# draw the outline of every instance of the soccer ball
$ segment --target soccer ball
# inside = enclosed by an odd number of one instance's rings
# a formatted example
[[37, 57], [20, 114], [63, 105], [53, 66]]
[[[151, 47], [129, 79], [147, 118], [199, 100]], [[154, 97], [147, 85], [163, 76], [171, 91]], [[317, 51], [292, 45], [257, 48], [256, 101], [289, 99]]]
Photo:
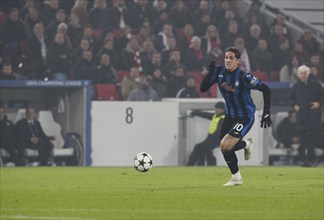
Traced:
[[153, 162], [152, 158], [149, 154], [145, 152], [141, 152], [136, 155], [134, 159], [134, 167], [137, 171], [141, 172], [145, 172], [149, 171], [152, 167], [153, 166]]

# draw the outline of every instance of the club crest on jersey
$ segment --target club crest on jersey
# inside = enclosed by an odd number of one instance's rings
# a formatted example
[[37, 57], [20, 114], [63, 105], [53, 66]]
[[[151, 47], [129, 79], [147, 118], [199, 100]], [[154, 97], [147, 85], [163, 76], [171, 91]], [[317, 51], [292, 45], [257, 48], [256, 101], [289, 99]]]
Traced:
[[256, 86], [258, 82], [259, 81], [257, 77], [253, 76], [252, 81], [251, 79], [250, 83], [252, 86]]
[[234, 92], [235, 92], [235, 88], [234, 87], [229, 85], [225, 82], [224, 81], [221, 85], [222, 88], [229, 91]]
[[235, 87], [238, 87], [239, 85], [239, 81], [235, 81]]

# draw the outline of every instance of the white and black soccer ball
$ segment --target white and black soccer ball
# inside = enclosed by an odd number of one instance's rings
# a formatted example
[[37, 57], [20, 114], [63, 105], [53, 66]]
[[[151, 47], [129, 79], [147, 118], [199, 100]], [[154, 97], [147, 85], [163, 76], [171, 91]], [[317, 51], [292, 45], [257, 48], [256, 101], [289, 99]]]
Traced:
[[134, 167], [137, 171], [141, 172], [145, 172], [149, 171], [152, 167], [153, 166], [153, 162], [152, 158], [149, 154], [145, 152], [141, 152], [136, 155], [134, 159]]

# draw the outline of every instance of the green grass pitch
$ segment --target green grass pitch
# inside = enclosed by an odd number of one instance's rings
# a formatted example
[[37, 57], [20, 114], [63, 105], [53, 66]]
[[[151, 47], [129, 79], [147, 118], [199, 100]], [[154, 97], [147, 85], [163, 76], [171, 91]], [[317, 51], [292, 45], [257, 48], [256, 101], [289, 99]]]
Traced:
[[89, 219], [210, 219], [324, 219], [324, 167], [311, 168], [289, 167], [240, 167], [244, 182], [242, 186], [230, 187], [221, 186], [230, 178], [229, 170], [225, 167], [153, 167], [148, 173], [139, 173], [134, 168], [128, 167], [51, 167], [47, 168], [1, 168], [0, 205], [0, 219], [62, 219], [66, 220]]

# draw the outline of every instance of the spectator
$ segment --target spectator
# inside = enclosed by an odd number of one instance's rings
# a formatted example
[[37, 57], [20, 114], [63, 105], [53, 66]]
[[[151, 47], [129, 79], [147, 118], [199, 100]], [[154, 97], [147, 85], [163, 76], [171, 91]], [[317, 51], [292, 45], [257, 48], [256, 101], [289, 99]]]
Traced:
[[246, 46], [249, 51], [254, 51], [258, 44], [258, 42], [261, 37], [261, 31], [262, 33], [261, 27], [257, 24], [255, 24], [250, 27], [249, 32], [247, 35], [246, 37], [245, 35]]
[[299, 80], [293, 86], [291, 90], [291, 97], [293, 109], [297, 112], [297, 125], [301, 132], [301, 146], [304, 148], [303, 151], [307, 150], [307, 153], [304, 162], [303, 166], [316, 166], [315, 159], [315, 153], [314, 148], [320, 146], [320, 141], [321, 122], [321, 108], [323, 96], [322, 89], [321, 85], [317, 82], [309, 78], [310, 74], [310, 69], [306, 66], [303, 65], [298, 68], [298, 76]]
[[209, 26], [213, 23], [211, 21], [211, 17], [210, 13], [204, 13], [206, 14], [202, 14], [199, 21], [198, 21], [196, 26], [195, 27], [194, 31], [195, 35], [200, 37], [204, 36], [207, 30], [208, 26]]
[[114, 48], [114, 40], [112, 39], [105, 39], [104, 42], [103, 46], [99, 51], [97, 55], [97, 62], [100, 59], [101, 55], [105, 53], [109, 55], [111, 63], [112, 64], [113, 64], [115, 68], [119, 68], [120, 67], [120, 63], [119, 59], [120, 55], [119, 54]]
[[[247, 25], [248, 30], [252, 24], [259, 24], [262, 29], [264, 29], [266, 26], [265, 17], [261, 12], [261, 10], [262, 2], [258, 0], [253, 0], [251, 4], [249, 9], [246, 13], [244, 17], [248, 24]], [[251, 16], [256, 17], [252, 19], [252, 20], [256, 21], [251, 23]]]
[[187, 74], [184, 66], [180, 65], [175, 67], [174, 73], [170, 78], [168, 81], [168, 97], [172, 97], [175, 98], [179, 90], [186, 86], [186, 80]]
[[130, 15], [125, 3], [125, 0], [116, 0], [112, 9], [111, 14], [111, 22], [113, 30], [119, 31], [124, 29], [125, 27], [129, 25]]
[[37, 8], [31, 7], [33, 8], [29, 8], [28, 13], [26, 16], [24, 20], [24, 24], [27, 35], [29, 37], [33, 35], [33, 29], [35, 24], [38, 23], [42, 22], [42, 19]]
[[73, 55], [73, 63], [74, 63], [80, 59], [82, 58], [83, 51], [87, 50], [91, 50], [90, 43], [88, 39], [87, 38], [83, 38], [82, 40], [81, 38], [80, 44], [75, 50], [74, 48]]
[[274, 31], [271, 33], [270, 34], [268, 39], [269, 45], [269, 50], [272, 52], [277, 50], [280, 46], [281, 42], [285, 39], [287, 39], [288, 42], [290, 40], [284, 32], [284, 27], [278, 24], [274, 26]]
[[2, 67], [2, 70], [0, 76], [0, 80], [14, 80], [18, 79], [18, 77], [13, 71], [12, 65], [9, 63], [4, 63]]
[[234, 45], [234, 42], [237, 37], [239, 37], [238, 29], [238, 25], [236, 21], [232, 20], [230, 21], [229, 21], [226, 34], [224, 36], [221, 40], [222, 40], [222, 50], [224, 51], [226, 48], [231, 46]]
[[16, 133], [14, 128], [14, 124], [9, 120], [8, 119], [6, 113], [5, 108], [0, 106], [0, 148], [5, 149], [9, 154], [9, 158], [10, 162], [15, 163], [17, 163], [16, 152], [15, 145], [16, 147]]
[[182, 39], [180, 39], [179, 44], [179, 48], [181, 52], [181, 56], [182, 55], [186, 54], [187, 51], [190, 46], [192, 37], [194, 36], [194, 30], [192, 25], [190, 24], [186, 24], [183, 29], [184, 35]]
[[163, 75], [161, 69], [159, 68], [157, 68], [153, 71], [151, 84], [153, 89], [157, 92], [159, 98], [161, 101], [161, 99], [166, 97], [168, 93], [167, 80], [167, 78]]
[[44, 33], [44, 27], [42, 23], [36, 23], [33, 29], [33, 35], [27, 39], [27, 47], [28, 55], [33, 72], [32, 76], [28, 77], [31, 79], [44, 79], [45, 75], [45, 63], [47, 52], [47, 47], [49, 42], [48, 39]]
[[151, 75], [153, 75], [153, 71], [157, 68], [162, 68], [161, 58], [161, 54], [159, 52], [155, 52], [153, 55], [152, 59], [150, 60], [149, 61], [144, 67], [144, 71], [143, 72], [147, 75], [153, 76]]
[[297, 82], [298, 78], [297, 73], [298, 68], [301, 64], [297, 57], [298, 56], [292, 56], [289, 60], [287, 64], [282, 67], [279, 73], [280, 81], [281, 82], [288, 82], [293, 83]]
[[57, 33], [58, 25], [64, 22], [65, 22], [66, 18], [66, 14], [64, 10], [62, 9], [58, 9], [60, 10], [57, 10], [55, 19], [50, 22], [46, 29], [46, 34], [48, 38], [51, 42], [54, 38], [56, 33]]
[[[201, 0], [199, 3], [199, 8], [195, 9], [197, 8], [193, 9], [195, 10], [193, 14], [193, 17], [197, 18], [201, 18], [203, 14], [208, 14], [210, 13], [209, 8], [208, 1], [205, 0]], [[197, 25], [197, 21], [193, 20], [193, 23], [196, 27]]]
[[143, 67], [142, 65], [143, 63], [140, 52], [140, 45], [136, 36], [132, 36], [130, 40], [127, 45], [127, 47], [123, 50], [121, 54], [121, 58], [122, 66], [124, 70], [129, 70], [134, 66], [138, 68], [141, 73], [143, 71]]
[[192, 41], [190, 47], [187, 51], [185, 59], [185, 63], [189, 71], [199, 71], [203, 70], [204, 62], [205, 55], [201, 48], [201, 40], [199, 37], [195, 36], [192, 39]]
[[138, 87], [130, 92], [128, 96], [128, 101], [158, 101], [159, 99], [157, 94], [155, 90], [151, 87], [147, 76], [142, 74], [138, 78]]
[[[24, 20], [25, 20], [29, 13], [31, 9], [36, 9], [37, 11], [40, 7], [39, 3], [38, 1], [30, 0], [25, 0], [24, 3], [24, 4], [20, 10], [19, 9], [20, 18]], [[30, 30], [32, 31], [33, 26], [32, 25]]]
[[173, 37], [169, 37], [167, 40], [167, 47], [163, 49], [161, 53], [162, 59], [162, 64], [165, 64], [170, 58], [171, 52], [174, 50], [178, 49], [177, 42], [175, 38]]
[[261, 29], [261, 35], [264, 36], [268, 36], [269, 31], [268, 28], [267, 24], [266, 24], [265, 20], [256, 14], [251, 14], [248, 18], [247, 22], [244, 29], [246, 30], [250, 30], [251, 26], [254, 25], [258, 25]]
[[297, 126], [297, 112], [293, 111], [290, 111], [288, 117], [284, 118], [278, 126], [276, 130], [276, 135], [278, 142], [282, 143], [284, 148], [285, 148], [293, 152], [296, 149], [300, 147], [301, 142], [301, 135], [300, 131]]
[[[214, 26], [215, 24], [218, 28], [219, 25], [224, 19], [226, 11], [231, 9], [232, 8], [229, 0], [224, 0], [222, 1], [214, 1], [214, 5], [216, 9], [213, 11], [212, 15], [212, 19], [214, 22]], [[218, 5], [219, 4], [221, 5]]]
[[[87, 5], [88, 7], [88, 1], [86, 0], [75, 0], [75, 2], [71, 10], [71, 14], [77, 14], [80, 20], [80, 24], [84, 26], [85, 25], [89, 24], [89, 15]], [[95, 4], [97, 3], [96, 1]]]
[[[165, 24], [171, 23], [170, 18], [169, 20], [169, 15], [167, 10], [163, 10], [158, 13], [158, 19], [153, 23], [152, 28], [152, 34], [156, 35], [155, 36], [159, 34], [159, 33], [162, 29]], [[160, 2], [164, 2], [162, 1], [157, 1]]]
[[272, 22], [270, 25], [269, 30], [270, 28], [270, 33], [276, 32], [275, 31], [275, 26], [281, 26], [283, 28], [282, 31], [285, 37], [289, 39], [290, 37], [288, 26], [286, 24], [286, 15], [282, 12], [278, 10], [276, 17]]
[[305, 27], [303, 31], [303, 33], [298, 40], [299, 41], [303, 44], [304, 48], [305, 51], [309, 53], [307, 54], [312, 54], [319, 51], [319, 45], [318, 41], [314, 37], [312, 29], [309, 27]]
[[214, 25], [209, 25], [206, 32], [205, 33], [204, 37], [201, 38], [202, 42], [201, 43], [201, 47], [205, 54], [209, 54], [212, 50], [212, 49], [216, 48], [220, 49], [221, 43], [221, 42], [218, 30], [217, 29]]
[[65, 80], [69, 78], [71, 68], [71, 64], [72, 50], [68, 47], [64, 45], [65, 40], [64, 39], [64, 35], [61, 33], [57, 33], [55, 37], [54, 42], [49, 48], [47, 51], [47, 61], [46, 59], [48, 70], [51, 74], [50, 78], [54, 80]]
[[[152, 41], [153, 40], [147, 39], [148, 40], [144, 41], [143, 46], [141, 53], [141, 57], [143, 61], [145, 67], [148, 63], [150, 63], [152, 59], [154, 54], [158, 53], [155, 49], [154, 45]], [[149, 72], [144, 71], [147, 73]]]
[[320, 55], [317, 53], [313, 53], [310, 58], [310, 66], [316, 68], [316, 71], [317, 73], [315, 77], [317, 81], [323, 81], [323, 77], [324, 75], [323, 71], [323, 66], [320, 62]]
[[41, 125], [39, 121], [36, 120], [36, 113], [33, 107], [28, 107], [26, 110], [26, 117], [17, 122], [16, 127], [17, 137], [18, 135], [17, 142], [17, 164], [15, 165], [21, 166], [25, 165], [24, 162], [24, 153], [26, 148], [34, 149], [38, 151], [38, 159], [40, 163], [39, 166], [45, 166], [49, 165], [49, 158], [53, 148], [54, 147], [44, 132]]
[[59, 9], [59, 0], [49, 0], [45, 7], [44, 8], [42, 13], [42, 17], [44, 22], [44, 27], [47, 28], [47, 27], [51, 21], [55, 20], [56, 14]]
[[173, 32], [173, 26], [170, 24], [165, 24], [163, 27], [163, 29], [157, 36], [154, 43], [155, 45], [155, 47], [159, 52], [166, 48], [168, 48], [167, 41], [170, 37], [174, 37]]
[[243, 40], [244, 39], [239, 37], [235, 39], [234, 46], [239, 49], [239, 50], [241, 54], [240, 61], [240, 65], [243, 70], [244, 71], [249, 72], [257, 70], [256, 63], [253, 57], [250, 53], [245, 47], [245, 41]]
[[204, 141], [195, 145], [192, 153], [191, 154], [187, 163], [187, 166], [193, 166], [196, 164], [200, 166], [204, 166], [207, 161], [207, 166], [216, 165], [217, 161], [213, 154], [212, 150], [219, 146], [220, 142], [220, 131], [224, 120], [225, 114], [225, 106], [223, 102], [216, 102], [214, 113], [202, 112], [198, 110], [192, 111], [191, 116], [198, 116], [207, 119], [211, 120], [209, 129], [208, 134]]
[[99, 44], [98, 40], [94, 37], [93, 33], [93, 29], [91, 25], [85, 25], [83, 31], [82, 36], [80, 36], [79, 43], [81, 39], [85, 38], [89, 40], [91, 49], [94, 53], [97, 53], [99, 48]]
[[236, 18], [236, 15], [234, 11], [235, 10], [229, 9], [225, 11], [224, 17], [223, 17], [221, 22], [219, 23], [218, 28], [222, 38], [223, 38], [226, 33], [228, 28], [229, 22], [233, 20], [234, 22], [235, 20], [238, 24], [238, 22]]
[[92, 61], [93, 55], [92, 51], [90, 50], [85, 50], [82, 52], [82, 56], [81, 59], [78, 60], [73, 68], [72, 72], [73, 76], [73, 79], [78, 80], [89, 80], [93, 79], [94, 73], [94, 65]]
[[107, 2], [104, 0], [95, 0], [93, 8], [91, 9], [89, 13], [90, 23], [93, 27], [95, 29], [101, 30], [102, 31], [110, 27], [111, 27], [110, 18], [110, 12], [108, 8], [107, 7]]
[[196, 89], [196, 82], [194, 78], [195, 77], [189, 76], [186, 81], [186, 86], [178, 91], [176, 98], [199, 98], [200, 96], [199, 92]]
[[117, 76], [115, 68], [112, 66], [109, 55], [105, 53], [103, 53], [100, 58], [100, 64], [95, 68], [94, 73], [92, 80], [92, 83], [95, 84], [113, 84], [117, 83]]
[[127, 100], [128, 96], [131, 91], [137, 87], [136, 81], [135, 80], [139, 77], [140, 73], [139, 69], [136, 67], [132, 67], [130, 71], [130, 74], [125, 76], [122, 80], [121, 85], [121, 92], [123, 100]]
[[305, 64], [309, 63], [309, 54], [304, 50], [304, 46], [303, 45], [300, 41], [296, 41], [294, 44], [294, 47], [292, 51], [291, 50], [291, 55], [293, 56], [297, 56], [297, 57], [300, 61], [301, 63]]
[[132, 29], [138, 32], [139, 28], [145, 23], [143, 22], [148, 22], [150, 27], [151, 25], [152, 27], [155, 16], [154, 11], [151, 5], [152, 4], [149, 4], [147, 0], [137, 0], [139, 1], [135, 1], [135, 5], [131, 8], [130, 13], [130, 17], [129, 24]]
[[174, 25], [175, 29], [178, 30], [182, 29], [187, 23], [192, 23], [190, 13], [186, 4], [183, 0], [177, 0], [172, 7], [169, 14], [170, 15], [170, 19]]
[[9, 54], [10, 58], [14, 63], [15, 66], [17, 61], [18, 62], [22, 51], [21, 50], [21, 44], [25, 41], [27, 36], [23, 22], [19, 19], [19, 14], [18, 9], [14, 8], [12, 9], [11, 9], [9, 14], [4, 20], [2, 28], [2, 45], [5, 51]]
[[69, 38], [71, 41], [72, 47], [73, 49], [77, 47], [79, 43], [79, 39], [81, 38], [83, 32], [83, 28], [81, 24], [80, 23], [79, 16], [76, 14], [72, 13], [70, 16], [68, 26], [68, 33]]
[[273, 61], [273, 71], [279, 72], [282, 67], [287, 63], [289, 58], [289, 54], [290, 54], [288, 50], [289, 48], [289, 43], [288, 39], [284, 38], [282, 38], [279, 42], [279, 48], [272, 53]]
[[257, 70], [264, 72], [266, 72], [269, 76], [270, 74], [272, 63], [272, 56], [270, 52], [268, 50], [268, 43], [266, 39], [264, 38], [260, 38], [258, 42], [258, 44], [257, 48], [253, 51], [252, 55], [256, 63]]
[[181, 54], [179, 50], [173, 50], [171, 53], [169, 61], [163, 66], [163, 72], [167, 79], [171, 79], [170, 78], [173, 73], [171, 72], [174, 71], [175, 67], [181, 65], [185, 66], [184, 65], [181, 60]]
[[64, 37], [66, 46], [67, 46], [72, 49], [72, 44], [70, 39], [68, 35], [68, 25], [65, 23], [63, 22], [59, 24], [57, 28], [57, 33], [62, 33]]

